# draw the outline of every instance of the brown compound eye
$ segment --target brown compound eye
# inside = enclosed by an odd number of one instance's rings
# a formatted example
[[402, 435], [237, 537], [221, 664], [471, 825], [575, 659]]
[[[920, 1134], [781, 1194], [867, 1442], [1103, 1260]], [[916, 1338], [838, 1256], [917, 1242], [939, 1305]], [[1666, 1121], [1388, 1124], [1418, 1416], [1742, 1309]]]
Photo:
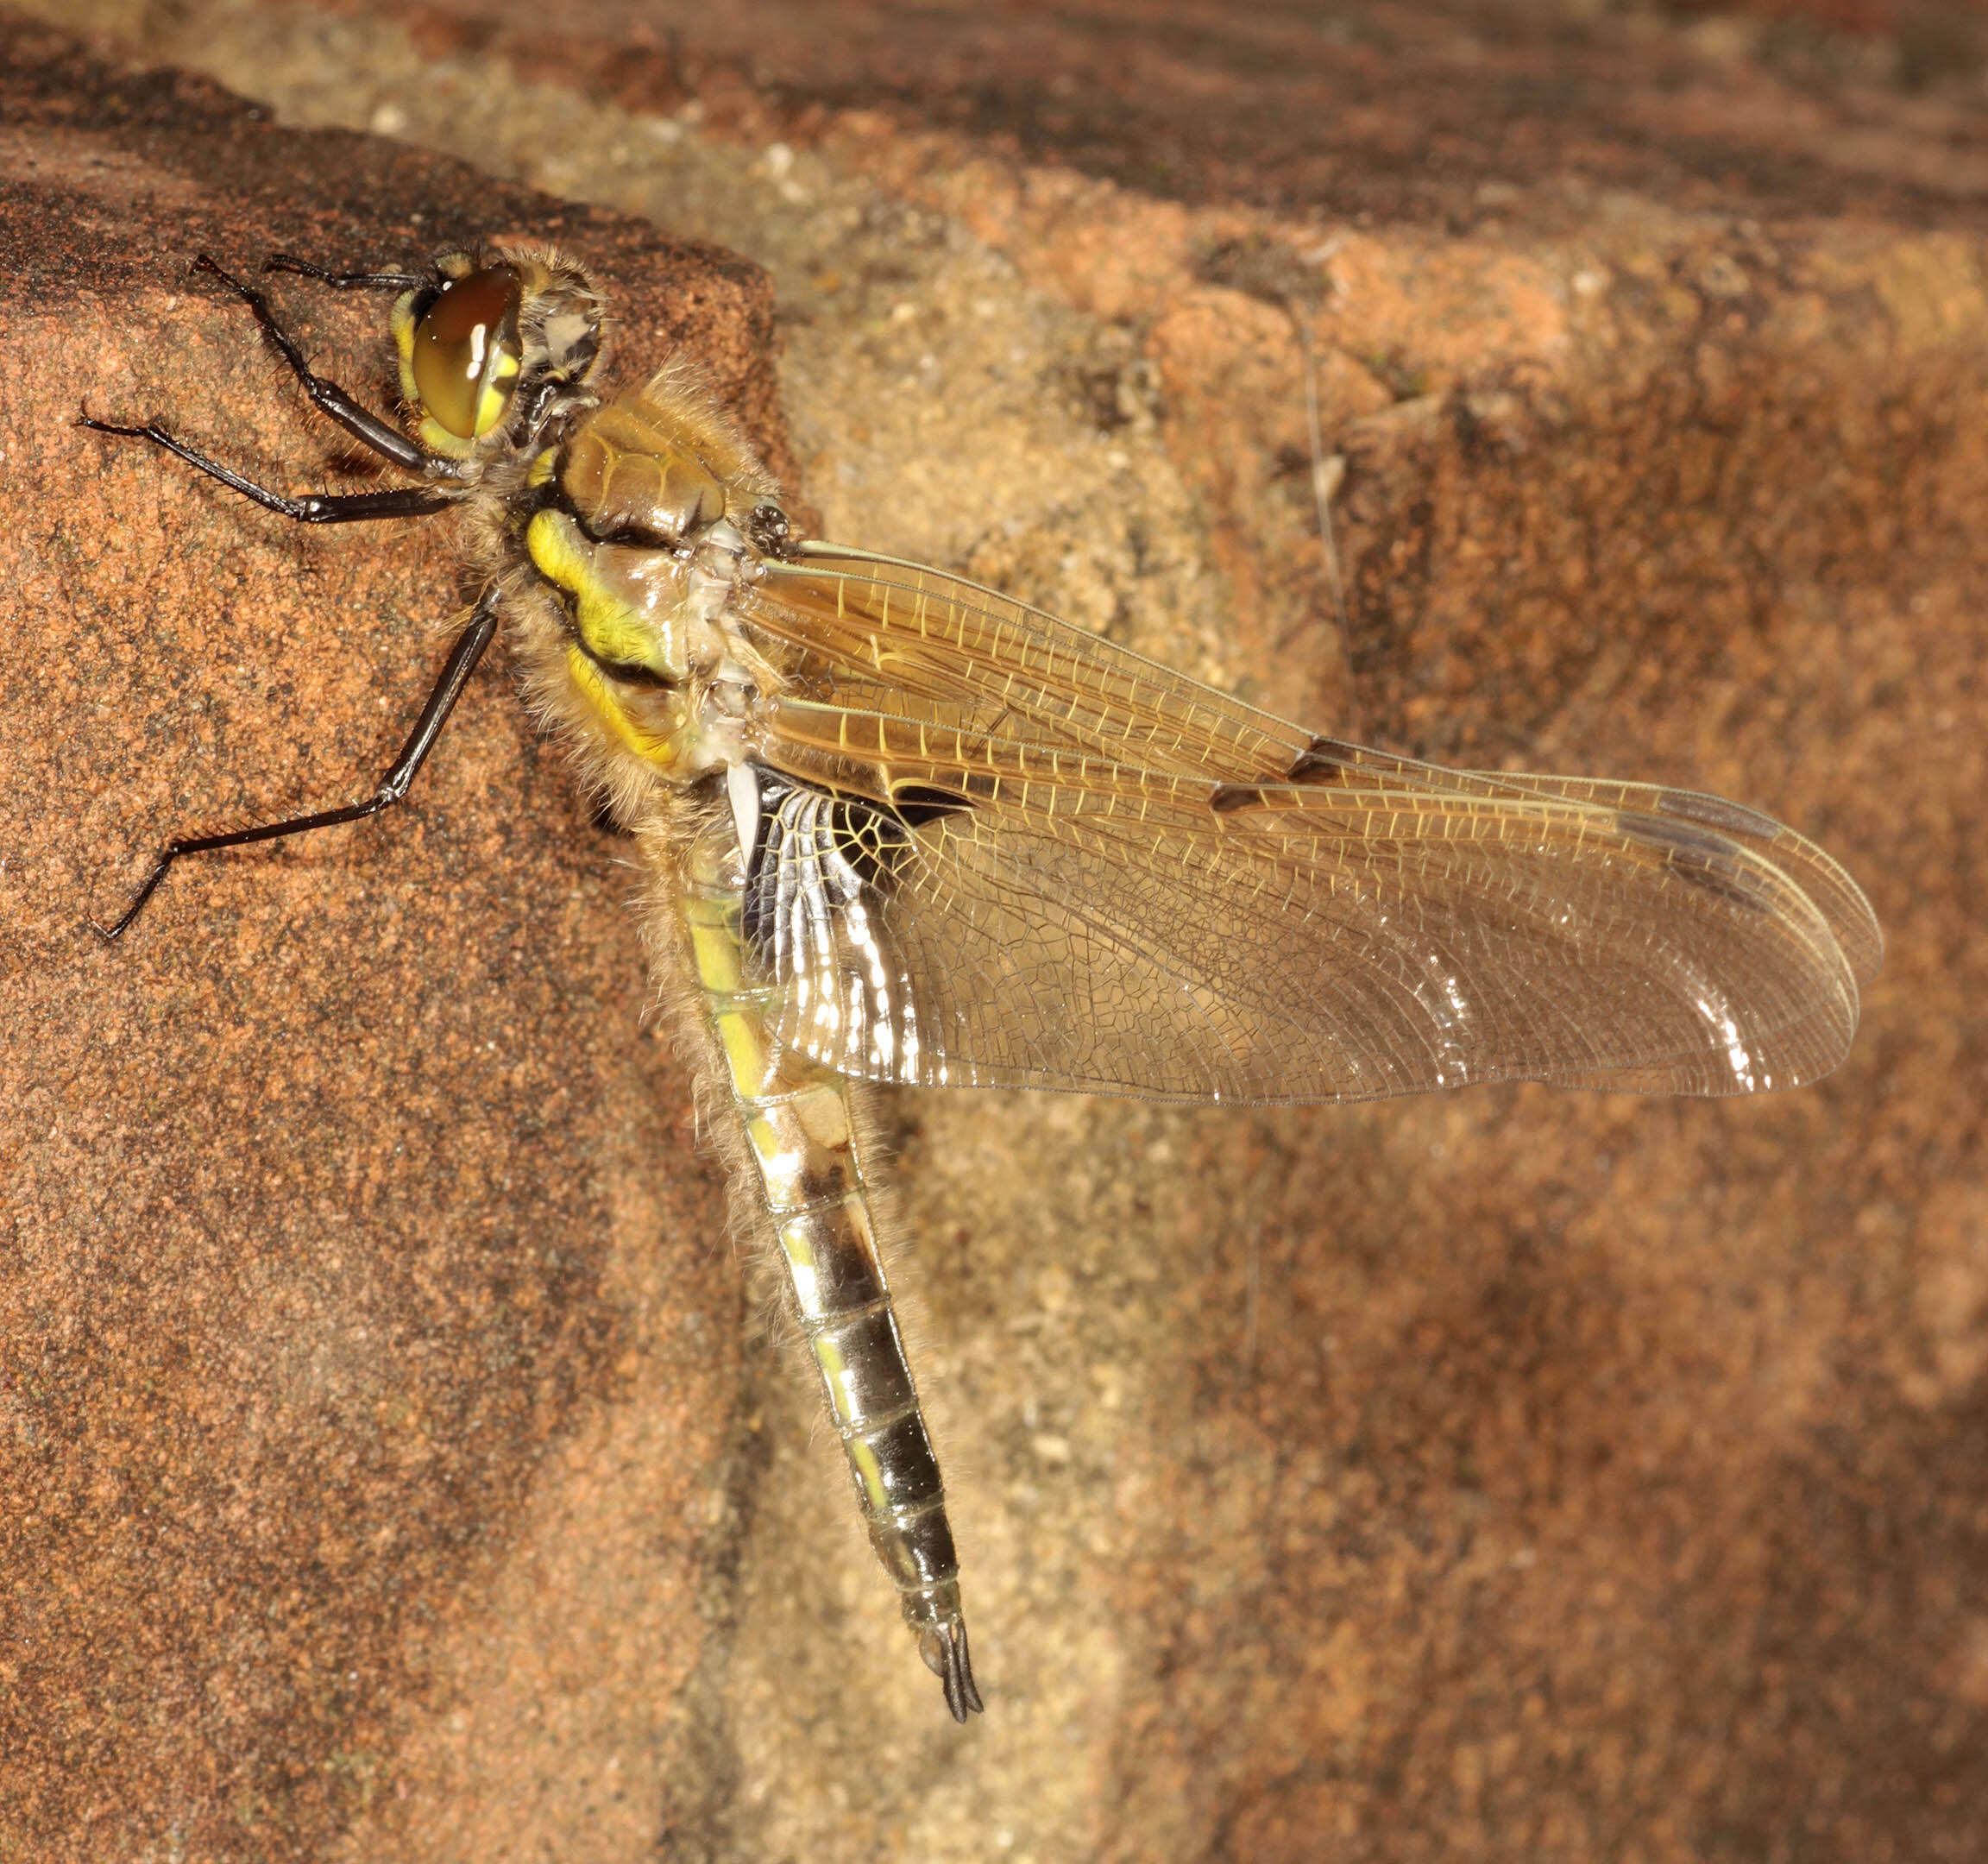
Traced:
[[517, 321], [521, 293], [516, 273], [507, 266], [477, 270], [448, 284], [416, 324], [410, 362], [415, 387], [423, 409], [449, 432], [466, 440], [481, 437], [500, 423], [508, 407], [519, 367]]

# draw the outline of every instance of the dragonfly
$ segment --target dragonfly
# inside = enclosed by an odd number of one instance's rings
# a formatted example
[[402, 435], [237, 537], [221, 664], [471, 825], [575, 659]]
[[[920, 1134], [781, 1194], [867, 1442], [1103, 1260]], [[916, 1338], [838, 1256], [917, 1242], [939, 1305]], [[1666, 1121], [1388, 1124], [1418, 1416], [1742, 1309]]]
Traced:
[[500, 242], [399, 270], [338, 269], [277, 254], [263, 271], [386, 296], [405, 409], [391, 421], [314, 371], [262, 291], [203, 255], [196, 263], [245, 307], [313, 406], [406, 480], [380, 490], [291, 494], [263, 485], [158, 425], [79, 424], [163, 449], [271, 513], [310, 526], [456, 516], [476, 593], [399, 757], [362, 801], [165, 845], [105, 938], [123, 935], [179, 860], [364, 820], [401, 802], [500, 633], [533, 715], [565, 748], [594, 803], [633, 836], [646, 877], [641, 931], [662, 994], [696, 1064], [706, 1124], [730, 1169], [735, 1224], [777, 1261], [873, 1548], [955, 1720], [979, 1711], [943, 1481], [894, 1311], [877, 1213], [873, 1097], [878, 1086], [1041, 1088], [1204, 1102], [1348, 1102], [1504, 1080], [1696, 1096], [1756, 1093], [1815, 1081], [1845, 1057], [1882, 950], [1879, 927], [1856, 883], [1814, 841], [1740, 803], [1648, 783], [1442, 768], [1293, 725], [1016, 599], [937, 569], [802, 534], [739, 425], [683, 358], [617, 398], [599, 391], [606, 299], [580, 261], [552, 249]]

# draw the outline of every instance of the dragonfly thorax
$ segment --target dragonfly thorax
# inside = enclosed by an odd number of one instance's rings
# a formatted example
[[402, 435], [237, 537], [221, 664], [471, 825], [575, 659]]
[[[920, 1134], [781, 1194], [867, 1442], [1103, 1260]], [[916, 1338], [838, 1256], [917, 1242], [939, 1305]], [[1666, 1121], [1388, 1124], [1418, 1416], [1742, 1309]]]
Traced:
[[567, 496], [595, 536], [658, 543], [681, 543], [727, 517], [729, 501], [726, 485], [701, 460], [639, 406], [618, 403], [599, 411], [584, 421], [564, 451], [560, 479]]
[[681, 785], [751, 758], [755, 702], [780, 685], [781, 675], [747, 639], [738, 618], [737, 595], [755, 576], [772, 520], [780, 519], [776, 487], [692, 371], [667, 369], [639, 392], [581, 414], [531, 469], [530, 514], [515, 532], [542, 626], [524, 629], [522, 643], [541, 690], [558, 688], [555, 709], [578, 726], [582, 759], [610, 794], [631, 796], [657, 778]]

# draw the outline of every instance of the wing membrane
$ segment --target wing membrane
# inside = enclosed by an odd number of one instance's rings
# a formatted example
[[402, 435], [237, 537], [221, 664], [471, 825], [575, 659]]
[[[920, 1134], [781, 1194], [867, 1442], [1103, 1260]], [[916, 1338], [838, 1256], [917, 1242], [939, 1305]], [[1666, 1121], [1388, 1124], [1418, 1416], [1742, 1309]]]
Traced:
[[875, 564], [783, 571], [748, 600], [748, 619], [799, 655], [792, 685], [762, 708], [764, 756], [802, 782], [886, 801], [894, 794], [958, 798], [904, 828], [887, 874], [830, 916], [832, 936], [793, 943], [774, 967], [792, 984], [784, 1036], [846, 1073], [924, 1084], [1077, 1087], [1184, 1099], [1356, 1099], [1500, 1078], [1703, 1094], [1758, 1091], [1814, 1079], [1840, 1061], [1856, 1023], [1858, 975], [1876, 965], [1877, 929], [1855, 886], [1821, 850], [1754, 811], [1656, 786], [1443, 770], [1312, 735], [1058, 621], [928, 570]]
[[1369, 781], [1385, 780], [1452, 793], [1462, 791], [1483, 797], [1522, 796], [1569, 802], [1609, 811], [1654, 816], [1680, 828], [1707, 828], [1767, 858], [1796, 881], [1826, 917], [1860, 986], [1875, 979], [1882, 956], [1882, 935], [1867, 901], [1851, 877], [1825, 850], [1765, 814], [1709, 794], [1647, 784], [1580, 777], [1451, 770], [1331, 739], [1316, 739], [1300, 760], [1312, 773], [1306, 780], [1314, 783], [1331, 765], [1350, 768]]
[[749, 605], [755, 621], [834, 669], [834, 697], [857, 709], [921, 719], [1049, 747], [1092, 751], [1137, 745], [1139, 762], [1149, 769], [1230, 778], [1282, 777], [1312, 740], [1304, 730], [1025, 604], [929, 568], [850, 553], [821, 567], [769, 564], [763, 599]]

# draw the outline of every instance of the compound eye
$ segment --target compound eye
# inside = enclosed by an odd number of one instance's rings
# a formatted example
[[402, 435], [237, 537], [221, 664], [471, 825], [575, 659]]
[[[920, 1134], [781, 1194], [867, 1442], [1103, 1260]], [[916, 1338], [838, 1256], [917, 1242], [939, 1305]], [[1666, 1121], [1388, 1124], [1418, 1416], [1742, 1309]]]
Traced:
[[519, 368], [517, 324], [521, 293], [516, 273], [507, 266], [477, 270], [447, 284], [415, 326], [410, 364], [421, 408], [449, 432], [464, 440], [480, 438], [498, 425], [508, 409]]

